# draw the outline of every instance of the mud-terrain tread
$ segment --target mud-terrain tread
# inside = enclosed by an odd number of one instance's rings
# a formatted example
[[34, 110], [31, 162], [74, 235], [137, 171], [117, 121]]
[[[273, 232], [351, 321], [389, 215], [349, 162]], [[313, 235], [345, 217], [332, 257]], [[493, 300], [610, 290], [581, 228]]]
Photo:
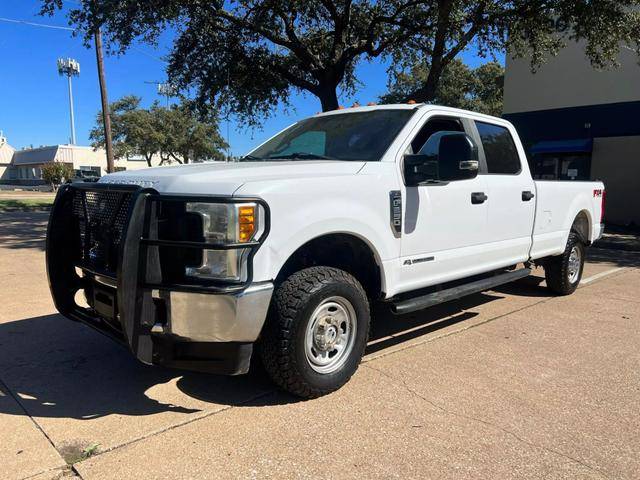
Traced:
[[572, 248], [577, 244], [583, 245], [582, 252], [582, 260], [584, 265], [584, 259], [585, 251], [583, 243], [578, 233], [571, 231], [569, 235], [566, 247], [563, 254], [546, 259], [544, 266], [546, 282], [549, 289], [559, 295], [568, 295], [573, 293], [576, 289], [580, 282], [581, 276], [575, 284], [570, 283], [568, 277], [568, 261]]
[[[281, 388], [295, 395], [306, 398], [315, 398], [337, 390], [347, 382], [356, 369], [339, 382], [329, 388], [318, 388], [311, 385], [304, 379], [296, 365], [296, 358], [292, 346], [295, 341], [298, 313], [305, 308], [310, 297], [321, 288], [337, 281], [349, 284], [357, 290], [366, 306], [367, 316], [367, 333], [370, 320], [369, 305], [365, 291], [359, 282], [347, 272], [331, 267], [316, 266], [303, 269], [293, 274], [282, 283], [276, 290], [260, 344], [260, 351], [264, 367], [273, 381]], [[366, 346], [365, 340], [360, 351], [351, 353], [359, 355], [356, 370]]]

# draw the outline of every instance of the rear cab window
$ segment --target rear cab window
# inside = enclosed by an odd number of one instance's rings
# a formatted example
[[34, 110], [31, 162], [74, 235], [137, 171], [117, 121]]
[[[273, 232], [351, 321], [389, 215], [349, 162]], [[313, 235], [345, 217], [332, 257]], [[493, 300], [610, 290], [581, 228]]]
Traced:
[[521, 172], [521, 161], [514, 141], [511, 134], [507, 128], [502, 126], [478, 121], [474, 121], [478, 131], [484, 152], [486, 161], [488, 174], [516, 175]]

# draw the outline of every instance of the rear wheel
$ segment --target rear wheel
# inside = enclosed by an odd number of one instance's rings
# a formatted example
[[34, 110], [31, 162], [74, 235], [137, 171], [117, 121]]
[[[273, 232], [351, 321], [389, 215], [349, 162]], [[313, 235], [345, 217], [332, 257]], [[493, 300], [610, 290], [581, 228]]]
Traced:
[[562, 255], [547, 258], [544, 265], [547, 286], [554, 292], [561, 295], [567, 295], [573, 293], [579, 285], [583, 272], [585, 256], [585, 247], [578, 234], [572, 231], [569, 235], [566, 248]]
[[358, 367], [367, 342], [370, 318], [368, 299], [360, 283], [348, 273], [338, 269], [327, 267], [311, 267], [295, 273], [285, 280], [276, 291], [261, 342], [261, 356], [265, 368], [275, 383], [285, 390], [298, 396], [309, 398], [320, 396], [336, 390], [346, 383]]

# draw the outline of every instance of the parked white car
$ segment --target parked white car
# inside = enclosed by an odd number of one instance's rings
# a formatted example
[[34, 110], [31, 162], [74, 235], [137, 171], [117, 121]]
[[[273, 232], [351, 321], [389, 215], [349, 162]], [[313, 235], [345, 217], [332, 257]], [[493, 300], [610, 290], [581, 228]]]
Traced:
[[322, 395], [340, 388], [357, 369], [367, 342], [372, 301], [389, 302], [396, 313], [410, 312], [528, 276], [534, 263], [544, 266], [548, 289], [562, 295], [573, 293], [581, 279], [586, 247], [602, 236], [603, 183], [532, 181], [524, 150], [512, 124], [501, 119], [465, 111], [428, 105], [390, 105], [347, 109], [319, 114], [288, 127], [235, 163], [207, 163], [111, 174], [97, 182], [62, 186], [52, 210], [48, 229], [47, 264], [52, 293], [58, 310], [67, 317], [85, 323], [129, 346], [136, 357], [145, 363], [227, 374], [247, 373], [255, 344], [268, 373], [280, 387], [304, 398]]

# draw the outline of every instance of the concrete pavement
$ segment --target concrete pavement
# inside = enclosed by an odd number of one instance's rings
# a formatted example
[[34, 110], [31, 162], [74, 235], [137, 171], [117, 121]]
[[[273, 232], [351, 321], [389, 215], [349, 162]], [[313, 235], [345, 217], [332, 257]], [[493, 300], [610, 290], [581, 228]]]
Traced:
[[[88, 478], [638, 478], [640, 471], [640, 352], [640, 254], [592, 248], [582, 287], [572, 297], [550, 297], [540, 276], [408, 316], [394, 317], [383, 307], [376, 308], [374, 329], [365, 361], [351, 381], [340, 391], [315, 401], [300, 401], [278, 391], [258, 373], [245, 377], [213, 377], [142, 366], [111, 341], [54, 313], [46, 285], [42, 239], [46, 214], [0, 214], [0, 429], [0, 472], [3, 478], [54, 478], [77, 475]], [[87, 448], [96, 454], [67, 468], [69, 463], [87, 456]]]

